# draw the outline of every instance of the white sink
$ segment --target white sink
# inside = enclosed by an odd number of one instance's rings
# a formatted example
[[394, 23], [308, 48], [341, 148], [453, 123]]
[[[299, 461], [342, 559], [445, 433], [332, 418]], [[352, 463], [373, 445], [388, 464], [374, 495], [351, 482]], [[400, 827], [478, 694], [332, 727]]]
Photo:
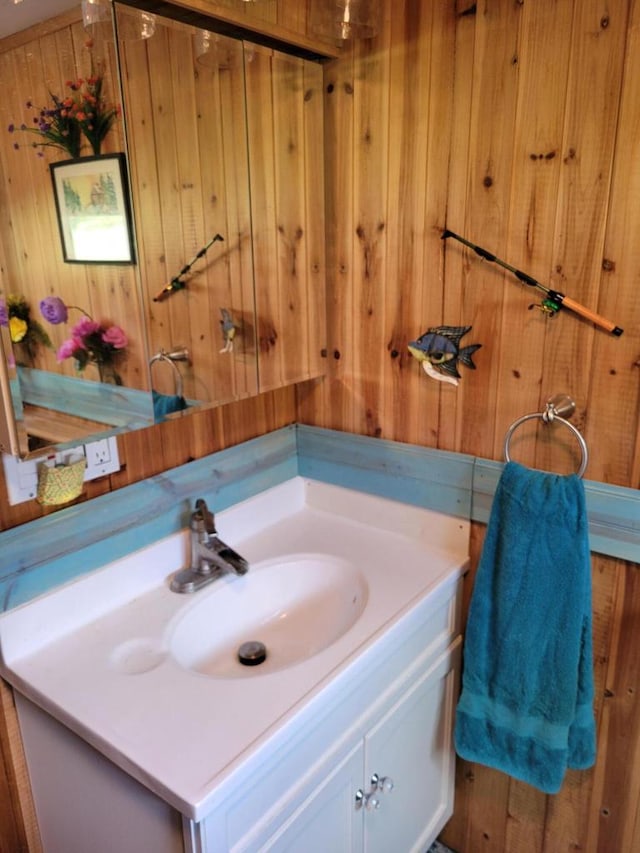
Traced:
[[[190, 563], [190, 532], [185, 529], [0, 616], [0, 673], [18, 690], [183, 814], [197, 822], [210, 813], [216, 803], [310, 718], [329, 693], [347, 691], [355, 675], [384, 657], [421, 608], [446, 600], [467, 565], [469, 522], [349, 489], [296, 477], [215, 515], [220, 537], [250, 562], [248, 575], [223, 577], [192, 595], [170, 591], [172, 574]], [[258, 639], [267, 646], [266, 662], [254, 667], [241, 666], [236, 658], [239, 643]], [[442, 615], [444, 637], [452, 615]]]
[[[169, 635], [169, 652], [180, 666], [207, 676], [227, 678], [261, 675], [272, 673], [312, 657], [333, 643], [352, 627], [364, 610], [367, 600], [367, 583], [361, 571], [345, 560], [320, 554], [295, 554], [252, 565], [249, 573], [241, 577], [228, 576], [214, 583], [208, 592], [198, 592], [194, 603], [181, 613]], [[261, 651], [257, 657], [247, 657], [246, 643], [259, 643]]]

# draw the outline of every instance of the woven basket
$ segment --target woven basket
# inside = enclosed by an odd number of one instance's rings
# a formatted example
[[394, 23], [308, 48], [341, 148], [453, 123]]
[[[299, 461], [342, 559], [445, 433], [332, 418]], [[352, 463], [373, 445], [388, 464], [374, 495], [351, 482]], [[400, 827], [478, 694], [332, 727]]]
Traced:
[[64, 465], [49, 466], [41, 463], [38, 473], [38, 481], [37, 500], [44, 506], [57, 505], [71, 501], [80, 495], [82, 491], [86, 461], [84, 457], [78, 461]]

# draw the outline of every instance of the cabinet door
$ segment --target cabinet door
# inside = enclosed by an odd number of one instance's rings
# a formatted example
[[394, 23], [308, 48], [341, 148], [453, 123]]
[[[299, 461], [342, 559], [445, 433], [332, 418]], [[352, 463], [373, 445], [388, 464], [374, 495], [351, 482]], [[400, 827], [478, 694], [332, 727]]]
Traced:
[[362, 811], [356, 808], [355, 795], [362, 782], [363, 748], [360, 742], [329, 775], [319, 781], [318, 785], [274, 835], [258, 850], [274, 853], [350, 853], [362, 850], [363, 836]]
[[373, 774], [394, 784], [392, 790], [380, 790], [376, 795], [380, 807], [366, 813], [364, 823], [365, 853], [388, 853], [392, 851], [424, 851], [434, 839], [451, 813], [453, 802], [454, 755], [452, 737], [457, 655], [448, 653], [403, 695], [365, 739], [365, 791], [371, 791]]

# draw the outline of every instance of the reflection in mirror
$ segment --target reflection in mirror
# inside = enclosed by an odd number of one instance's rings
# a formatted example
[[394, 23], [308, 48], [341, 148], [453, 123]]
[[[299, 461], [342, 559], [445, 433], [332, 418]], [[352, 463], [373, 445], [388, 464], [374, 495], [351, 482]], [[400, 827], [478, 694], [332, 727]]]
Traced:
[[[178, 379], [187, 403], [222, 403], [258, 393], [246, 118], [245, 114], [243, 43], [156, 15], [154, 37], [143, 40], [119, 39], [132, 10], [117, 3], [116, 10], [124, 110], [129, 146], [141, 276], [148, 315], [149, 346], [153, 362], [152, 383], [157, 406], [176, 400]], [[167, 355], [177, 351], [189, 353], [188, 358], [170, 360]]]
[[[212, 32], [205, 17], [195, 26], [155, 14], [155, 35], [144, 42], [119, 39], [125, 120], [129, 142], [141, 275], [147, 310], [151, 354], [187, 349], [191, 359], [179, 366], [188, 402], [221, 403], [322, 375], [325, 340], [325, 297], [322, 66], [316, 62]], [[153, 389], [165, 395], [174, 393], [174, 371], [160, 358], [152, 372]], [[175, 274], [219, 233], [225, 238], [194, 264], [186, 276]], [[117, 32], [132, 9], [116, 2]]]
[[246, 105], [249, 140], [249, 166], [260, 390], [264, 391], [323, 375], [326, 341], [323, 113], [323, 73], [319, 63], [306, 60], [263, 46], [245, 44]]
[[[38, 450], [47, 444], [70, 445], [92, 433], [135, 428], [211, 406], [323, 375], [325, 338], [325, 294], [322, 69], [321, 63], [280, 52], [273, 43], [257, 46], [210, 31], [216, 24], [204, 14], [189, 13], [190, 26], [136, 7], [137, 0], [114, 4], [112, 20], [98, 18], [85, 31], [80, 6], [33, 31], [0, 42], [0, 129], [12, 125], [14, 133], [0, 132], [0, 297], [8, 312], [10, 295], [25, 304], [33, 339], [19, 340], [3, 325], [4, 367], [15, 401], [21, 453]], [[125, 152], [135, 235], [135, 264], [64, 263], [49, 166], [79, 153], [46, 145], [26, 123], [55, 95], [70, 95], [67, 82], [94, 77], [98, 67], [105, 104], [122, 106], [97, 149], [83, 138], [80, 158]], [[87, 344], [92, 321], [100, 338], [108, 333], [110, 372]], [[83, 346], [73, 349], [71, 329], [81, 323]], [[184, 8], [161, 3], [163, 12], [179, 15]], [[0, 426], [0, 443], [8, 450], [7, 431]], [[48, 300], [45, 316], [40, 311], [41, 301]]]
[[[136, 267], [117, 263], [67, 263], [60, 235], [50, 165], [68, 161], [88, 164], [90, 157], [125, 152], [116, 69], [115, 41], [111, 26], [95, 41], [86, 36], [79, 7], [36, 30], [0, 43], [0, 220], [2, 271], [0, 282], [0, 321], [4, 361], [14, 404], [18, 445], [2, 448], [23, 455], [54, 445], [67, 446], [81, 442], [90, 434], [108, 434], [117, 429], [135, 428], [153, 423], [143, 311]], [[69, 181], [62, 189], [62, 213], [66, 216], [81, 208], [87, 223], [93, 210], [103, 213], [109, 205], [109, 179], [97, 159], [90, 175], [82, 180], [93, 182], [88, 197]], [[100, 105], [102, 120], [100, 126], [85, 115], [93, 97]], [[69, 121], [70, 110], [77, 120]]]

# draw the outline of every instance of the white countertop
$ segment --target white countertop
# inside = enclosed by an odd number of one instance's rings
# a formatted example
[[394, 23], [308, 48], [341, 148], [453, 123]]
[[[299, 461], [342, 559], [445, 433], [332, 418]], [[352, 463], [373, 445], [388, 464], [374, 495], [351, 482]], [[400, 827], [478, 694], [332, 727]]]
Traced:
[[221, 538], [252, 563], [303, 553], [330, 554], [358, 566], [367, 580], [368, 598], [362, 614], [346, 633], [312, 658], [278, 671], [237, 678], [213, 678], [182, 668], [168, 651], [176, 622], [205, 595], [215, 595], [216, 584], [250, 584], [254, 567], [244, 578], [225, 577], [191, 596], [169, 591], [168, 576], [188, 563], [189, 532], [179, 533], [109, 565], [0, 617], [1, 674], [16, 688], [185, 815], [198, 821], [210, 811], [216, 796], [233, 781], [234, 772], [269, 744], [270, 737], [281, 731], [339, 675], [349, 669], [426, 596], [443, 585], [455, 582], [467, 565], [469, 522], [361, 493], [297, 477], [215, 516]]

